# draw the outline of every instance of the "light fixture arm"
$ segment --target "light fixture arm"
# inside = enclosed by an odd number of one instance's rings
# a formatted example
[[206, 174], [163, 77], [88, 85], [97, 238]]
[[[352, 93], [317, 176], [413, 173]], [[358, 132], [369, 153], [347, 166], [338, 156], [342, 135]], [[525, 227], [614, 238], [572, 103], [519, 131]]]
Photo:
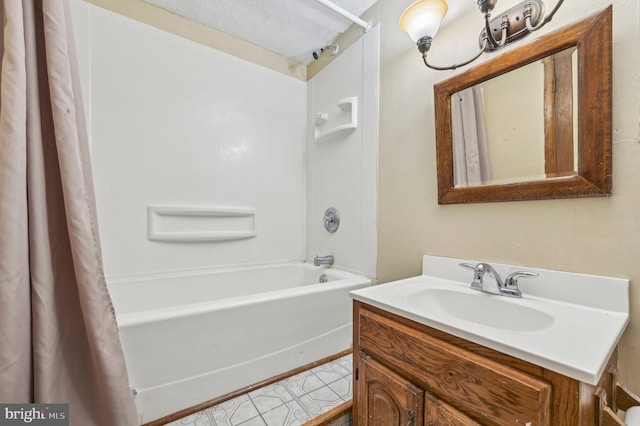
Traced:
[[[509, 27], [509, 18], [507, 15], [503, 15], [501, 19], [501, 37], [500, 42], [496, 42], [494, 37], [489, 31], [487, 37], [490, 37], [493, 42], [494, 47], [500, 48], [506, 45]], [[489, 28], [489, 22], [487, 22], [486, 27]]]
[[490, 1], [479, 7], [484, 10], [485, 22], [485, 32], [482, 37], [482, 40], [479, 52], [471, 58], [459, 64], [443, 67], [430, 64], [427, 59], [427, 54], [431, 46], [432, 41], [432, 37], [428, 36], [422, 38], [417, 42], [418, 48], [422, 55], [424, 64], [429, 68], [440, 71], [449, 70], [454, 70], [458, 68], [469, 64], [477, 59], [486, 51], [489, 46], [494, 50], [503, 47], [506, 43], [509, 26], [509, 20], [507, 15], [504, 15], [501, 20], [501, 38], [498, 42], [491, 32], [490, 24], [491, 20], [491, 11], [495, 5], [495, 2]]
[[443, 67], [433, 65], [427, 62], [427, 51], [425, 50], [422, 55], [424, 63], [427, 67], [439, 71], [450, 70], [454, 70], [458, 68], [466, 65], [474, 61], [480, 57], [485, 51], [487, 47], [489, 42], [488, 37], [484, 37], [482, 44], [481, 49], [475, 56], [468, 60], [464, 62], [459, 64], [455, 64], [451, 66]]
[[553, 10], [543, 19], [536, 25], [532, 25], [531, 20], [532, 12], [530, 4], [525, 6], [524, 15], [527, 30], [530, 32], [536, 31], [543, 27], [544, 25], [552, 20], [555, 14], [558, 10], [564, 1], [565, 0], [558, 0]]
[[488, 11], [484, 14], [485, 20], [485, 30], [487, 37], [489, 45], [494, 49], [498, 47], [498, 43], [495, 39], [491, 33], [490, 23], [491, 21], [491, 16], [490, 11]]

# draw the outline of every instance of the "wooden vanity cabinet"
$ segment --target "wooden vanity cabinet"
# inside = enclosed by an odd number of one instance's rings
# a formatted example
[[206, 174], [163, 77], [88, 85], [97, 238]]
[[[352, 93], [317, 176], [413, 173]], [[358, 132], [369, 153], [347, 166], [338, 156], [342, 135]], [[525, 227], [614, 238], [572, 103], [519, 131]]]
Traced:
[[[385, 426], [389, 425], [416, 426], [525, 425], [536, 426], [591, 426], [596, 424], [596, 390], [601, 389], [609, 395], [613, 395], [614, 377], [605, 373], [598, 386], [592, 386], [540, 367], [379, 309], [356, 300], [354, 304], [354, 425]], [[614, 371], [616, 357], [614, 353], [607, 369]]]
[[359, 397], [365, 398], [359, 406], [363, 409], [359, 414], [364, 419], [372, 419], [368, 423], [384, 425], [404, 426], [411, 424], [417, 426], [422, 425], [424, 398], [424, 391], [368, 356], [364, 356], [360, 358], [359, 380], [364, 388], [364, 392], [359, 393]]

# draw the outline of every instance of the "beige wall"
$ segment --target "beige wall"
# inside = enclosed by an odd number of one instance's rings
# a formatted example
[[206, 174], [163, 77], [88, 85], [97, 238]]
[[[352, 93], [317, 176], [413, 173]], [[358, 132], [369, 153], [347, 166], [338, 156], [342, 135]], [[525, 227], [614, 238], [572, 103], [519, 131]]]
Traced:
[[509, 73], [505, 74], [482, 83], [484, 114], [492, 176], [492, 181], [496, 183], [523, 180], [536, 180], [545, 178], [544, 89], [544, 65], [539, 61]]
[[[451, 76], [452, 72], [438, 72], [426, 69], [410, 40], [406, 38], [407, 50], [382, 63], [380, 97], [379, 210], [378, 278], [381, 283], [419, 274], [422, 254], [452, 256], [631, 279], [631, 322], [621, 342], [620, 353], [621, 380], [640, 393], [640, 367], [637, 362], [640, 351], [640, 156], [639, 117], [640, 69], [637, 65], [640, 40], [640, 5], [638, 0], [615, 0], [613, 7], [614, 36], [613, 103], [613, 197], [578, 199], [440, 206], [437, 199], [433, 91], [433, 83]], [[475, 8], [441, 29], [432, 46], [433, 62], [445, 64], [463, 60], [474, 51], [481, 24], [480, 13]], [[591, 14], [607, 6], [609, 1], [566, 1], [554, 19], [540, 34]], [[397, 38], [398, 2], [404, 8], [410, 1], [381, 0], [382, 41]], [[504, 11], [512, 2], [500, 0], [499, 9]]]

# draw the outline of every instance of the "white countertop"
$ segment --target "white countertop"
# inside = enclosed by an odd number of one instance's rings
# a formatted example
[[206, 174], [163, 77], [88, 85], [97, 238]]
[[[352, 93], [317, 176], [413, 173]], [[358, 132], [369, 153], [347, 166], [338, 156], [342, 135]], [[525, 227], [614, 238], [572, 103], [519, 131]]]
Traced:
[[[353, 298], [409, 319], [532, 363], [591, 385], [597, 384], [611, 355], [629, 321], [629, 280], [508, 265], [491, 264], [503, 277], [516, 270], [525, 270], [538, 273], [539, 277], [519, 281], [523, 295], [522, 299], [486, 294], [469, 288], [474, 272], [458, 267], [460, 262], [479, 263], [469, 260], [425, 256], [423, 260], [423, 275], [354, 291]], [[494, 322], [494, 326], [459, 318], [448, 309], [440, 309], [424, 300], [425, 296], [439, 292], [460, 296], [461, 303], [474, 302], [480, 316], [495, 317], [495, 306], [508, 308], [504, 327]], [[550, 321], [542, 321], [539, 327], [519, 327], [518, 311], [524, 314], [534, 311]], [[486, 302], [488, 311], [482, 311]]]

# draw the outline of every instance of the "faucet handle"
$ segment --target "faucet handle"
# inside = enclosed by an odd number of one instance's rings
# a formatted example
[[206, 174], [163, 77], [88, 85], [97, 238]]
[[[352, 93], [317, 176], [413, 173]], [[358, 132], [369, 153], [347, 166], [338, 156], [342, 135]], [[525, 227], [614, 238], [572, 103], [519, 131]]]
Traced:
[[470, 269], [474, 271], [474, 275], [473, 280], [471, 284], [471, 288], [477, 290], [482, 290], [482, 277], [485, 271], [482, 263], [476, 265], [468, 263], [459, 263], [459, 266]]
[[459, 266], [469, 269], [476, 271], [476, 267], [477, 266], [469, 263], [459, 263]]
[[540, 275], [538, 274], [533, 272], [527, 271], [519, 271], [511, 273], [506, 279], [505, 282], [506, 287], [507, 286], [512, 286], [517, 287], [518, 285], [518, 278], [532, 278], [537, 277]]

